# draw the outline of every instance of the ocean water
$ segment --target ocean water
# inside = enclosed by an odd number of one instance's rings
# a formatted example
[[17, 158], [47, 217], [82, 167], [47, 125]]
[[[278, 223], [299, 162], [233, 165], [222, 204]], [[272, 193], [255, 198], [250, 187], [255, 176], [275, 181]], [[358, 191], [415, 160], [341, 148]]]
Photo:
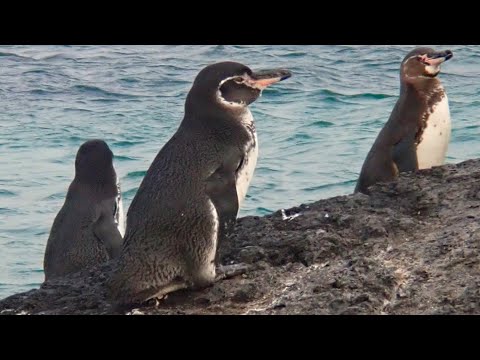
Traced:
[[[250, 107], [256, 121], [260, 147], [260, 156], [252, 183], [240, 215], [264, 215], [280, 209], [352, 192], [363, 161], [377, 134], [389, 116], [399, 93], [399, 63], [412, 46], [278, 46], [0, 46], [0, 298], [39, 286], [43, 280], [43, 256], [51, 225], [64, 200], [65, 194], [74, 174], [74, 159], [79, 146], [89, 138], [105, 139], [115, 154], [115, 166], [121, 181], [126, 211], [152, 159], [175, 131], [182, 118], [185, 97], [197, 72], [206, 65], [217, 61], [232, 60], [244, 63], [254, 69], [281, 67], [292, 70], [293, 77], [266, 90], [261, 98]], [[453, 126], [453, 131], [447, 162], [452, 163], [480, 156], [480, 46], [435, 46], [440, 49], [452, 49], [455, 57], [444, 65], [441, 77], [449, 97]]]

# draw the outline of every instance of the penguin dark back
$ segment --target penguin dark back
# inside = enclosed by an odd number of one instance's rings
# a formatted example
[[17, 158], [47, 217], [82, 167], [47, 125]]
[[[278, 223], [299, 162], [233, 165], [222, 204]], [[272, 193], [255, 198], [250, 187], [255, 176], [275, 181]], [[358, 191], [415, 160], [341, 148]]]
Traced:
[[68, 275], [90, 266], [100, 264], [116, 256], [121, 252], [122, 238], [117, 220], [120, 216], [121, 205], [117, 202], [121, 201], [117, 176], [113, 166], [113, 153], [103, 140], [90, 140], [83, 144], [78, 150], [75, 162], [75, 177], [68, 190], [64, 204], [54, 220], [47, 243], [44, 258], [44, 266], [45, 280]]

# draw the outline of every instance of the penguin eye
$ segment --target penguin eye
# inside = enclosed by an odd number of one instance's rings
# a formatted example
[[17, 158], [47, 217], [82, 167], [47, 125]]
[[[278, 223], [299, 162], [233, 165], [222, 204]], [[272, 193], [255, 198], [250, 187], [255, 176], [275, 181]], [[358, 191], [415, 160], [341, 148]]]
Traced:
[[417, 56], [417, 60], [425, 64], [428, 63], [425, 61], [429, 58], [428, 57], [425, 53], [425, 55], [419, 55]]
[[238, 84], [242, 84], [244, 80], [243, 79], [242, 77], [237, 77], [233, 79], [235, 83], [236, 82]]

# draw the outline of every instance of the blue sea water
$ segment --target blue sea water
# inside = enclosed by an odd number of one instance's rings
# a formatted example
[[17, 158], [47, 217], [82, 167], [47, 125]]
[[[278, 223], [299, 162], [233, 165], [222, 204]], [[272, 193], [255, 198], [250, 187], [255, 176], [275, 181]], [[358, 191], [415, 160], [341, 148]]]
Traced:
[[[352, 192], [363, 161], [378, 132], [388, 118], [399, 93], [398, 69], [401, 59], [413, 46], [277, 46], [0, 46], [0, 298], [39, 286], [43, 279], [42, 261], [50, 227], [64, 200], [65, 194], [74, 174], [74, 159], [79, 146], [89, 138], [105, 138], [115, 155], [115, 166], [121, 181], [126, 210], [153, 158], [175, 131], [182, 118], [185, 97], [197, 72], [206, 65], [216, 61], [231, 60], [242, 62], [254, 69], [281, 67], [291, 69], [293, 77], [264, 91], [263, 96], [251, 106], [259, 136], [260, 156], [254, 178], [240, 215], [264, 215], [283, 208]], [[452, 163], [480, 156], [480, 46], [435, 46], [440, 49], [452, 49], [455, 57], [444, 65], [441, 77], [449, 96], [453, 127], [453, 132], [447, 162]]]

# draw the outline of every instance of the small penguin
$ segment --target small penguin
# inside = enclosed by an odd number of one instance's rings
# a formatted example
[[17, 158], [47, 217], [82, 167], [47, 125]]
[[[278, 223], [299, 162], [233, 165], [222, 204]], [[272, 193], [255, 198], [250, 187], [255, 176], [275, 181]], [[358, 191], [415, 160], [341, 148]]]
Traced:
[[113, 154], [106, 143], [101, 140], [90, 140], [81, 145], [76, 156], [75, 167], [75, 177], [68, 190], [65, 202], [53, 223], [47, 243], [44, 259], [44, 265], [45, 281], [73, 273], [90, 266], [102, 263], [119, 255], [123, 240], [119, 230], [123, 217], [119, 184], [113, 165]]
[[429, 48], [417, 48], [410, 52], [402, 62], [400, 72], [401, 85], [399, 98], [393, 110], [389, 119], [375, 141], [363, 165], [356, 187], [355, 192], [369, 193], [368, 188], [375, 183], [392, 181], [402, 172], [407, 172], [439, 166], [444, 164], [451, 133], [451, 121], [448, 100], [445, 90], [437, 76], [440, 72], [440, 65], [451, 58], [454, 54], [449, 50], [438, 52]]
[[108, 284], [111, 301], [122, 305], [138, 303], [163, 296], [170, 292], [186, 288], [202, 288], [212, 284], [216, 277], [215, 261], [218, 244], [234, 227], [239, 208], [246, 195], [256, 165], [258, 153], [258, 143], [254, 120], [248, 106], [258, 98], [266, 87], [290, 77], [290, 72], [286, 70], [273, 70], [254, 72], [246, 66], [236, 62], [221, 62], [206, 67], [198, 74], [186, 99], [184, 118], [177, 131], [156, 156], [140, 186], [127, 214], [127, 226], [123, 250]]

